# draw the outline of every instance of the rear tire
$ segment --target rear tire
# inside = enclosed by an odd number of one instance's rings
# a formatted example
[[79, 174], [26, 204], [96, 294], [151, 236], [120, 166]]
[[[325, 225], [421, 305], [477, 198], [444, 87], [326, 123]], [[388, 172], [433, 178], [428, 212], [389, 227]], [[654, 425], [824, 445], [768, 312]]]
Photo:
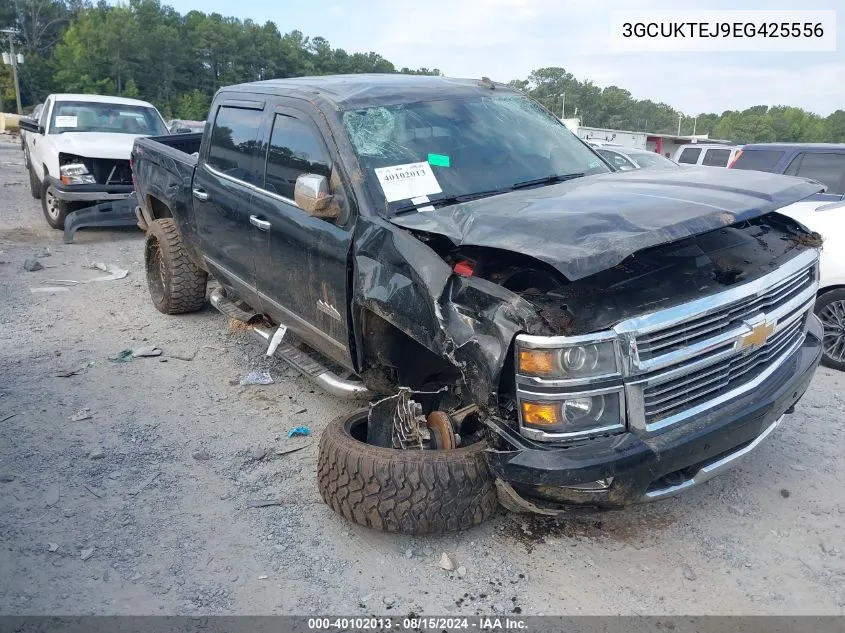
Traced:
[[145, 249], [145, 264], [147, 280], [151, 298], [156, 308], [164, 314], [177, 314], [197, 311], [202, 308], [205, 302], [207, 282], [207, 273], [196, 266], [190, 258], [183, 242], [182, 237], [172, 219], [159, 219], [148, 225]]
[[821, 321], [824, 329], [822, 345], [823, 353], [821, 361], [822, 365], [845, 372], [845, 289], [841, 288], [824, 293], [817, 298], [814, 311]]
[[34, 199], [41, 199], [42, 197], [41, 184], [37, 178], [31, 165], [30, 164], [28, 168], [29, 176], [29, 181], [31, 194]]
[[360, 525], [382, 531], [409, 534], [441, 533], [462, 530], [479, 524], [497, 512], [498, 504], [493, 475], [487, 464], [485, 454], [487, 444], [483, 442], [452, 450], [403, 450], [384, 448], [367, 444], [359, 438], [365, 438], [368, 409], [360, 409], [332, 421], [321, 435], [318, 460], [318, 487], [323, 500], [336, 512], [348, 520]]
[[40, 196], [42, 204], [42, 210], [48, 225], [57, 230], [63, 230], [66, 219], [69, 211], [67, 204], [57, 198], [55, 194], [51, 190], [49, 184], [45, 177], [45, 181], [41, 183]]

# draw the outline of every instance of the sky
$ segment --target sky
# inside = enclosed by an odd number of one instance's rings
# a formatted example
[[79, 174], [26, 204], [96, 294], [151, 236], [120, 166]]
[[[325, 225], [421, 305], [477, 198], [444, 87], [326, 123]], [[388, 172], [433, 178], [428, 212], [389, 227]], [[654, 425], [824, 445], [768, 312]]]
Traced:
[[[613, 84], [630, 91], [635, 98], [667, 103], [688, 115], [742, 109], [756, 105], [794, 105], [824, 116], [838, 109], [845, 109], [845, 5], [838, 0], [809, 0], [799, 6], [792, 0], [636, 0], [423, 0], [324, 0], [320, 2], [249, 0], [161, 0], [183, 13], [193, 9], [260, 22], [273, 21], [282, 33], [296, 29], [311, 37], [320, 36], [348, 52], [377, 52], [398, 66], [437, 68], [452, 77], [488, 77], [502, 82], [526, 78], [534, 68], [560, 65], [581, 81], [589, 79], [602, 88]], [[837, 44], [835, 52], [711, 52], [621, 52], [611, 47], [611, 14], [614, 10], [677, 9], [840, 9], [836, 15]]]

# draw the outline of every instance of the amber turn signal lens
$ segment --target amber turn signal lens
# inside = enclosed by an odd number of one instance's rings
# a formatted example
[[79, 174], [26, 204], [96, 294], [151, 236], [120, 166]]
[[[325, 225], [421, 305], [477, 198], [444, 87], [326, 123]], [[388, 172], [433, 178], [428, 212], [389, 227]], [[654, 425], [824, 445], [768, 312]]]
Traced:
[[554, 374], [556, 370], [553, 353], [547, 350], [520, 350], [519, 355], [519, 373], [529, 375], [540, 375], [542, 376]]
[[560, 408], [559, 404], [534, 403], [530, 402], [521, 402], [522, 412], [523, 424], [538, 426], [553, 426], [560, 423]]

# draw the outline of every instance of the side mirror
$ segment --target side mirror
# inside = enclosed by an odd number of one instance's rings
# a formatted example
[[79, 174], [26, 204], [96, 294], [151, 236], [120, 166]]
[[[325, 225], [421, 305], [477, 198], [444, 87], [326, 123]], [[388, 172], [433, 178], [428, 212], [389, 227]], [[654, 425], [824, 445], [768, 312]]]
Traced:
[[333, 197], [329, 192], [329, 185], [328, 180], [325, 176], [314, 174], [302, 174], [296, 180], [294, 192], [294, 200], [297, 206], [311, 216], [323, 219], [336, 220], [339, 216], [339, 206], [333, 203]]
[[32, 119], [24, 117], [20, 117], [18, 124], [20, 129], [25, 130], [31, 132], [43, 134], [44, 130], [38, 123], [38, 122]]

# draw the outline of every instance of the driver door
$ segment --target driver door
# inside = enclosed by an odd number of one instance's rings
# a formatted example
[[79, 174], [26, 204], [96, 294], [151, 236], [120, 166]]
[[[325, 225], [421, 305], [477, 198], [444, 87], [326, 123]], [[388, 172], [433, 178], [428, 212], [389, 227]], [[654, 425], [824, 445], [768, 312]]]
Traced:
[[[250, 221], [253, 227], [256, 263], [256, 285], [263, 311], [290, 328], [313, 347], [347, 368], [353, 368], [349, 345], [347, 266], [353, 221], [348, 212], [342, 213], [346, 220], [339, 222], [313, 217], [297, 206], [294, 191], [297, 177], [304, 174], [316, 174], [331, 179], [334, 160], [322, 129], [307, 112], [291, 107], [278, 106], [268, 113], [269, 136], [258, 188], [252, 195]], [[333, 192], [348, 211], [348, 203], [341, 185]]]

